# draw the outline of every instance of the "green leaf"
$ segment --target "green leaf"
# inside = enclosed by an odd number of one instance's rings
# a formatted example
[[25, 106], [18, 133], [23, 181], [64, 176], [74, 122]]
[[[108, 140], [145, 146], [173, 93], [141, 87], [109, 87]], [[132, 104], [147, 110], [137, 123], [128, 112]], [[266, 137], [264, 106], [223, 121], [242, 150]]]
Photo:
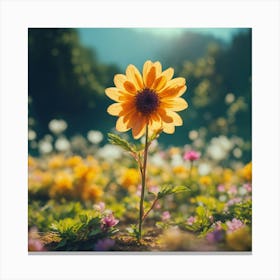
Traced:
[[169, 185], [165, 185], [161, 188], [160, 192], [157, 195], [158, 199], [160, 199], [168, 195], [175, 193], [183, 192], [187, 191], [191, 191], [190, 190], [188, 187], [184, 186], [177, 186], [173, 187]]
[[109, 142], [112, 144], [117, 145], [121, 147], [125, 150], [134, 153], [136, 153], [136, 149], [135, 145], [130, 143], [126, 140], [117, 135], [112, 133], [108, 133]]

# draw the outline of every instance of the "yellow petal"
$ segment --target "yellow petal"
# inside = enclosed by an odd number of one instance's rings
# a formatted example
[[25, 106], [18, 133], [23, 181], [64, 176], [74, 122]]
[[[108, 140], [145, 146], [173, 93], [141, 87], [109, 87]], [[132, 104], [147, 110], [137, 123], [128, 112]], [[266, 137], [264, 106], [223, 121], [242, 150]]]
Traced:
[[126, 71], [126, 75], [129, 81], [133, 83], [137, 89], [138, 90], [143, 89], [143, 82], [142, 77], [139, 71], [134, 65], [131, 64], [127, 67]]
[[144, 81], [145, 79], [145, 78], [147, 75], [152, 65], [152, 61], [149, 60], [145, 62], [143, 66], [143, 70], [142, 72]]
[[118, 116], [119, 114], [122, 110], [122, 108], [121, 103], [113, 103], [115, 104], [111, 104], [107, 109], [107, 112], [112, 115], [114, 116]]
[[163, 127], [163, 131], [168, 134], [173, 134], [175, 132], [175, 128], [174, 125], [168, 124], [164, 124]]
[[149, 125], [150, 132], [151, 131], [155, 131], [159, 130], [162, 126], [162, 124], [161, 120], [159, 120], [151, 119]]
[[154, 90], [159, 91], [166, 85], [166, 77], [164, 76], [159, 76], [154, 82], [152, 86], [152, 89], [156, 89]]
[[122, 95], [118, 89], [119, 88], [112, 87], [110, 88], [105, 89], [105, 92], [107, 96], [113, 100], [118, 102], [119, 100], [120, 102], [120, 98]]
[[172, 123], [173, 121], [172, 117], [168, 116], [165, 110], [161, 108], [158, 108], [157, 112], [160, 116], [161, 120], [166, 123]]
[[164, 88], [169, 88], [178, 86], [182, 86], [186, 84], [186, 82], [185, 78], [180, 77], [178, 78], [177, 78], [170, 80], [166, 83], [166, 87]]
[[152, 66], [147, 74], [144, 78], [144, 82], [146, 87], [150, 88], [153, 84], [155, 80], [156, 76], [156, 68], [153, 66]]
[[172, 109], [170, 110], [176, 111], [180, 111], [186, 109], [188, 107], [188, 103], [182, 98], [174, 98], [176, 99], [172, 99], [165, 101], [167, 100], [162, 101], [162, 106], [165, 108]]
[[127, 91], [132, 94], [135, 94], [137, 90], [136, 89], [136, 88], [133, 83], [129, 81], [125, 81], [123, 85], [126, 91]]
[[160, 62], [158, 61], [156, 61], [153, 65], [156, 69], [156, 76], [157, 78], [160, 74], [161, 76], [162, 71], [162, 67]]
[[163, 91], [162, 89], [159, 94], [161, 98], [172, 98], [172, 99], [176, 97], [180, 97], [186, 90], [186, 86], [184, 85], [180, 85], [182, 86], [178, 86], [167, 88], [166, 87]]
[[120, 132], [125, 132], [129, 130], [129, 129], [125, 123], [124, 124], [124, 119], [123, 117], [119, 117], [116, 123], [116, 129]]
[[163, 74], [165, 76], [167, 81], [171, 80], [174, 74], [174, 69], [170, 67], [171, 68], [169, 68], [162, 72], [162, 76]]
[[134, 125], [132, 128], [132, 132], [133, 136], [135, 139], [139, 139], [145, 132], [145, 130], [147, 123], [145, 118], [139, 116], [138, 120]]
[[124, 90], [125, 89], [123, 84], [124, 84], [125, 81], [127, 81], [127, 79], [125, 75], [121, 74], [116, 74], [114, 77], [114, 84], [115, 84], [117, 88]]
[[182, 118], [175, 112], [171, 111], [167, 111], [167, 115], [171, 117], [173, 120], [173, 125], [176, 126], [181, 126], [183, 123]]

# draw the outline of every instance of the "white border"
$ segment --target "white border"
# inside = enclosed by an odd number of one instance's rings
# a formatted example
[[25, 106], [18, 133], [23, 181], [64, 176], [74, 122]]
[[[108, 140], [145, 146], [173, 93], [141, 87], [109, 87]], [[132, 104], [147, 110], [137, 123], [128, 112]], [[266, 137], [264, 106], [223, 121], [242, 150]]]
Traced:
[[[140, 1], [67, 1], [7, 1], [1, 1], [1, 41], [1, 112], [1, 238], [0, 279], [144, 279], [267, 279], [279, 279], [279, 220], [279, 91], [279, 1]], [[253, 27], [253, 33], [253, 206], [253, 255], [167, 255], [163, 256], [139, 255], [119, 255], [115, 256], [101, 255], [54, 255], [40, 256], [27, 254], [27, 142], [27, 27]]]

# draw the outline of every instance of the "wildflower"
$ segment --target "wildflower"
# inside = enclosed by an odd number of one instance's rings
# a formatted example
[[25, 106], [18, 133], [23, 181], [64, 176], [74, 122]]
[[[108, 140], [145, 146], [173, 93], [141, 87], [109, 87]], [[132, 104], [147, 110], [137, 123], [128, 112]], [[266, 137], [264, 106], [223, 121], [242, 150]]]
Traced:
[[95, 200], [99, 198], [103, 195], [103, 191], [98, 185], [92, 184], [94, 185], [86, 185], [83, 190], [82, 196], [83, 200], [87, 201], [90, 200]]
[[64, 137], [59, 137], [55, 142], [55, 147], [57, 151], [62, 152], [69, 150], [71, 145], [70, 146], [70, 142]]
[[192, 150], [185, 152], [184, 156], [182, 157], [186, 160], [195, 161], [199, 159], [200, 157], [200, 153], [193, 150]]
[[232, 232], [244, 226], [243, 222], [235, 218], [233, 218], [232, 221], [227, 221], [226, 224], [228, 228], [227, 232], [228, 230], [228, 232]]
[[63, 120], [53, 119], [53, 120], [49, 122], [49, 129], [55, 134], [59, 134], [66, 130], [67, 128], [67, 123]]
[[199, 182], [200, 184], [208, 186], [212, 183], [212, 180], [210, 176], [202, 176], [201, 178], [200, 176]]
[[225, 186], [220, 184], [220, 186], [219, 184], [217, 188], [218, 192], [225, 192]]
[[108, 97], [117, 102], [109, 106], [107, 110], [109, 114], [119, 117], [116, 124], [116, 129], [122, 133], [131, 129], [133, 136], [136, 140], [145, 134], [145, 129], [148, 124], [153, 131], [161, 129], [166, 133], [172, 134], [175, 130], [175, 126], [179, 126], [183, 123], [181, 118], [176, 112], [186, 109], [188, 105], [184, 99], [180, 97], [186, 90], [185, 79], [181, 78], [172, 79], [174, 71], [171, 67], [162, 72], [162, 67], [160, 62], [153, 62], [149, 60], [144, 63], [142, 76], [136, 67], [130, 64], [126, 70], [126, 75], [119, 74], [115, 75], [114, 79], [115, 87], [107, 88], [105, 91]]
[[65, 190], [69, 190], [72, 189], [73, 185], [73, 177], [69, 174], [65, 172], [61, 171], [62, 172], [57, 173], [54, 179], [54, 181], [56, 188], [61, 190], [61, 191]]
[[139, 173], [136, 169], [132, 168], [130, 168], [126, 170], [121, 179], [121, 185], [125, 187], [126, 188], [130, 188], [131, 186], [135, 186], [139, 181]]
[[97, 251], [106, 251], [110, 249], [115, 245], [115, 241], [111, 239], [107, 238], [103, 239], [99, 239], [95, 245], [94, 248]]
[[206, 237], [207, 241], [211, 243], [220, 242], [224, 240], [225, 236], [225, 231], [222, 229], [215, 229], [214, 231], [207, 234]]
[[252, 162], [248, 163], [247, 166], [246, 164], [242, 170], [242, 176], [246, 181], [250, 182], [252, 179]]
[[94, 209], [100, 212], [103, 212], [105, 209], [105, 203], [103, 202], [99, 202], [99, 203], [94, 205]]
[[196, 218], [192, 216], [190, 216], [187, 220], [188, 225], [192, 225], [196, 220]]
[[106, 229], [107, 228], [112, 227], [119, 223], [119, 220], [115, 219], [115, 218], [112, 213], [108, 214], [107, 216], [103, 217], [101, 221], [102, 225], [101, 224], [102, 229]]
[[94, 144], [100, 144], [98, 143], [102, 142], [103, 138], [103, 134], [99, 131], [92, 130], [87, 133], [87, 137], [90, 142]]
[[170, 219], [171, 217], [170, 213], [168, 212], [170, 211], [164, 211], [162, 214], [161, 219], [162, 217], [162, 221], [166, 221]]

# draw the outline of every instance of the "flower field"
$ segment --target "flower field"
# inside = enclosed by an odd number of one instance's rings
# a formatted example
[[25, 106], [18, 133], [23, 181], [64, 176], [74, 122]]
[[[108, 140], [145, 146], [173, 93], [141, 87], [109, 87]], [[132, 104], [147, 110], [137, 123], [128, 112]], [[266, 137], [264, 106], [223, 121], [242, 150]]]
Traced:
[[[141, 185], [140, 173], [135, 162], [128, 153], [116, 146], [108, 144], [102, 147], [95, 146], [91, 155], [85, 156], [57, 152], [39, 157], [28, 156], [28, 183], [29, 205], [28, 221], [29, 229], [29, 251], [251, 251], [252, 171], [252, 163], [236, 162], [227, 167], [211, 157], [211, 150], [203, 151], [191, 150], [189, 144], [182, 148], [174, 147], [163, 149], [155, 139], [152, 143], [148, 163], [147, 190], [144, 203], [144, 209], [149, 209], [158, 193], [168, 186], [180, 190], [156, 201], [155, 205], [143, 223], [143, 241], [139, 244], [135, 237], [136, 226], [138, 217]], [[220, 147], [231, 141], [225, 138], [220, 138]]]

